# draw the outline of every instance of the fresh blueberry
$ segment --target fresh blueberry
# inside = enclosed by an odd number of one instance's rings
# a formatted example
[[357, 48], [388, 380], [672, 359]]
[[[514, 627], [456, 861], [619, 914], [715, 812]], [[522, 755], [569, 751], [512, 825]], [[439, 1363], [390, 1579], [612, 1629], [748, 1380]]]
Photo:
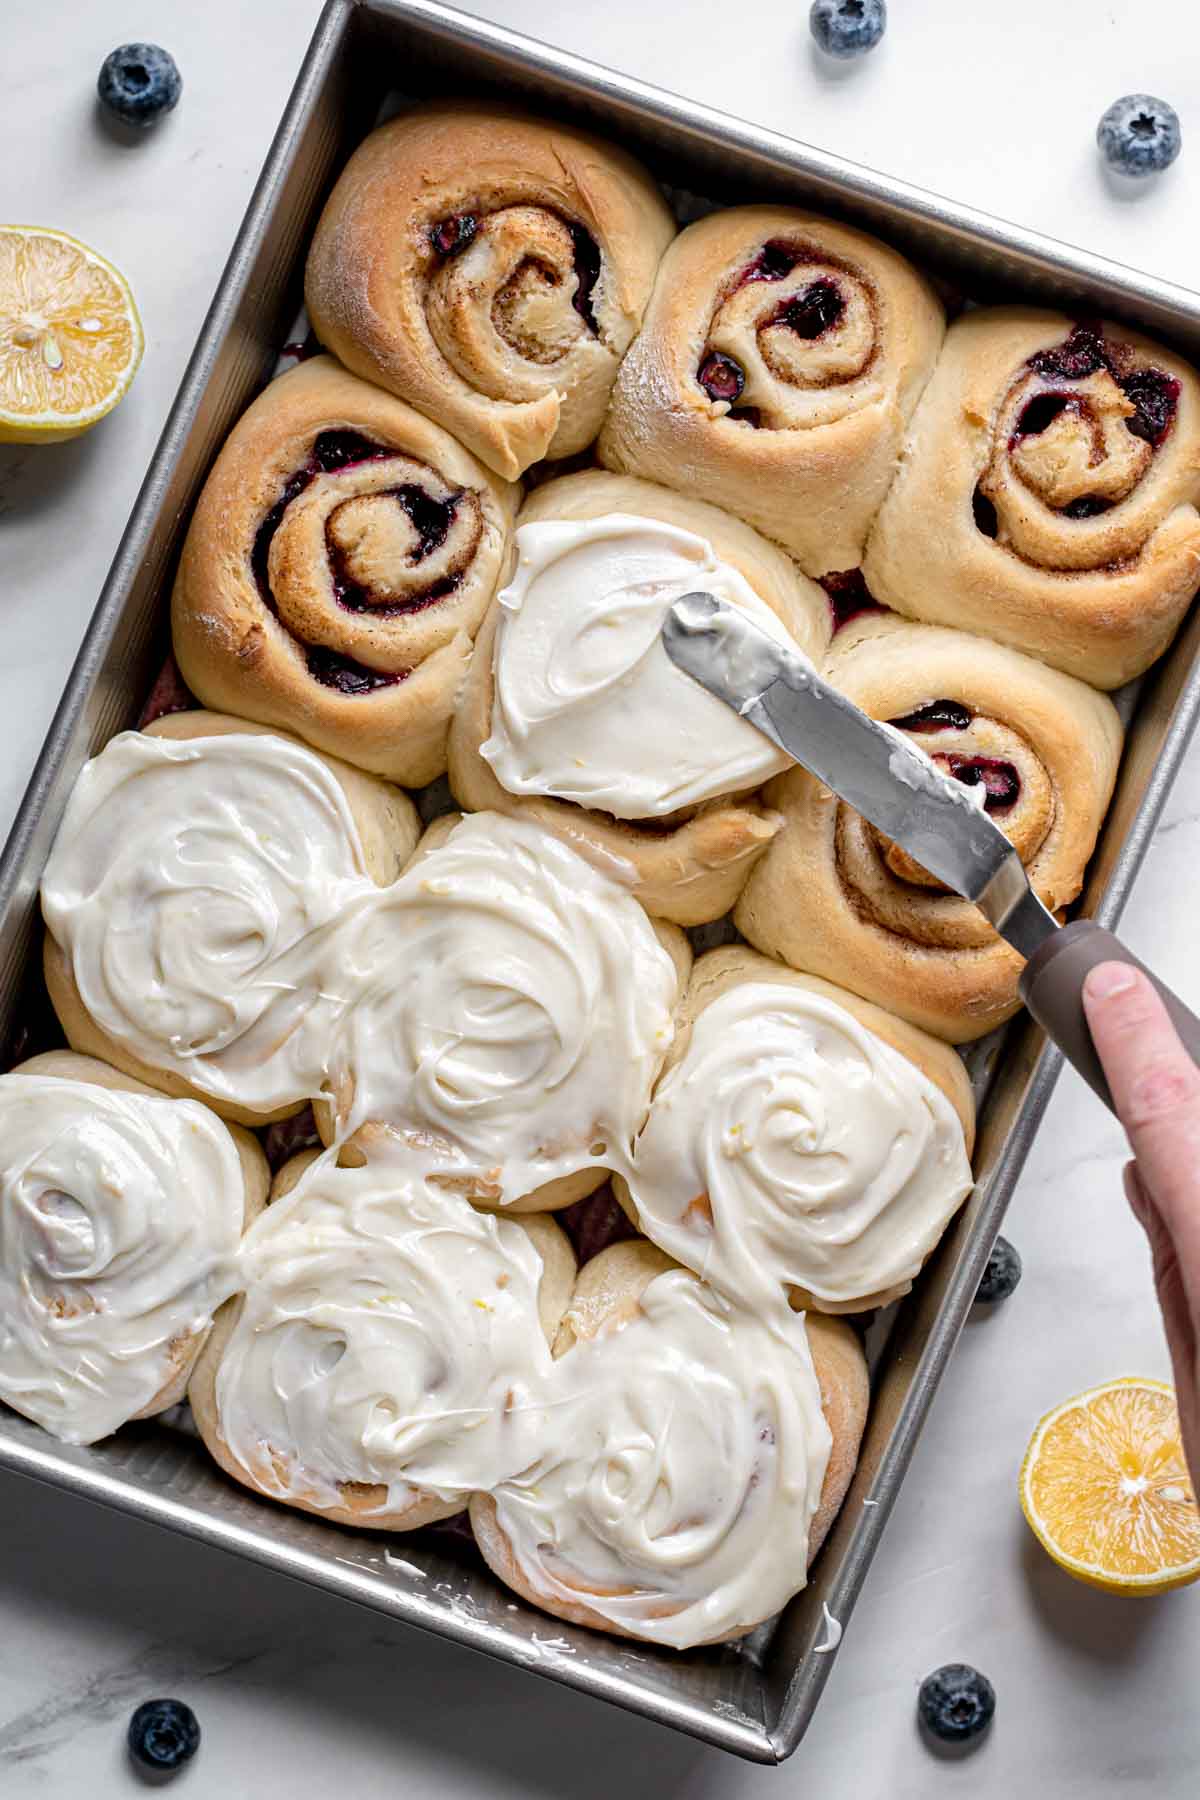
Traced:
[[922, 1724], [933, 1736], [945, 1742], [960, 1744], [976, 1737], [988, 1727], [994, 1715], [996, 1703], [995, 1689], [987, 1678], [969, 1665], [948, 1663], [927, 1676], [921, 1685], [918, 1701], [918, 1712]]
[[1016, 1289], [1022, 1277], [1022, 1263], [1019, 1254], [1010, 1242], [1002, 1236], [997, 1238], [975, 1297], [978, 1303], [991, 1304], [1008, 1298]]
[[152, 1771], [166, 1773], [176, 1771], [196, 1753], [200, 1739], [200, 1728], [194, 1712], [184, 1703], [171, 1699], [156, 1699], [144, 1703], [136, 1709], [130, 1721], [127, 1737], [130, 1754], [137, 1763]]
[[810, 15], [810, 31], [819, 48], [829, 55], [841, 59], [857, 57], [873, 49], [883, 36], [886, 27], [887, 15], [885, 0], [813, 0]]
[[1118, 99], [1101, 117], [1097, 130], [1097, 143], [1108, 164], [1124, 175], [1145, 177], [1166, 169], [1177, 157], [1181, 148], [1181, 130], [1178, 115], [1166, 102], [1146, 94], [1131, 94]]
[[98, 78], [97, 89], [101, 103], [124, 125], [146, 129], [177, 105], [183, 85], [175, 60], [161, 47], [146, 43], [131, 43], [114, 50], [104, 61]]

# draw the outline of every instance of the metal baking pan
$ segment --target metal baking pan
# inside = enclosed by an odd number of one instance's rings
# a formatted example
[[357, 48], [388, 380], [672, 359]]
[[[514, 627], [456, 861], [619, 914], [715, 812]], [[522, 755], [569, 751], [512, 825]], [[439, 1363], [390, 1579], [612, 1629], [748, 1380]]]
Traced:
[[[977, 299], [1016, 294], [1129, 319], [1195, 358], [1200, 355], [1200, 296], [1043, 238], [424, 0], [328, 0], [0, 863], [0, 1040], [19, 1056], [47, 1007], [38, 976], [37, 884], [74, 779], [86, 758], [135, 720], [167, 645], [167, 590], [192, 505], [222, 439], [269, 373], [300, 296], [304, 255], [323, 200], [348, 153], [374, 121], [385, 93], [495, 92], [591, 125], [638, 153], [672, 190], [720, 202], [777, 197], [845, 217], [883, 235]], [[678, 1654], [625, 1644], [550, 1620], [516, 1602], [451, 1538], [379, 1539], [258, 1501], [222, 1477], [180, 1417], [124, 1429], [116, 1439], [88, 1450], [63, 1446], [18, 1416], [0, 1412], [0, 1466], [185, 1533], [625, 1707], [755, 1761], [777, 1762], [797, 1748], [833, 1660], [812, 1652], [823, 1637], [822, 1605], [847, 1622], [1054, 1082], [1060, 1061], [1026, 1018], [1009, 1027], [992, 1064], [980, 1118], [976, 1191], [885, 1332], [873, 1332], [874, 1398], [860, 1463], [846, 1503], [806, 1587], [775, 1623], [740, 1646]], [[1200, 703], [1196, 613], [1142, 688], [1134, 709], [1118, 785], [1080, 909], [1115, 924], [1180, 761]]]

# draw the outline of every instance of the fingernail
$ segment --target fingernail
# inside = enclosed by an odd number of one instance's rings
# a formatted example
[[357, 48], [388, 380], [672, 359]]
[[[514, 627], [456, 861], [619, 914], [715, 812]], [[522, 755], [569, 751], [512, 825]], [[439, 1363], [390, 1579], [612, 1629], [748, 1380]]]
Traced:
[[1092, 968], [1085, 977], [1084, 990], [1089, 999], [1105, 1000], [1132, 989], [1138, 982], [1138, 971], [1127, 964], [1116, 962], [1107, 962]]

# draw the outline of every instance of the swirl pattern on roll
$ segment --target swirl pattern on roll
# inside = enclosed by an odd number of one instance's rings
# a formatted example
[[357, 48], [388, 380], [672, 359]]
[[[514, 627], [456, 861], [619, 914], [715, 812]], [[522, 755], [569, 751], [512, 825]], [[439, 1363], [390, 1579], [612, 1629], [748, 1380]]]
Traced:
[[[1034, 890], [1055, 913], [1076, 898], [1113, 788], [1121, 743], [1120, 721], [1109, 700], [1076, 680], [1005, 647], [963, 633], [866, 614], [840, 632], [826, 667], [826, 676], [867, 712], [904, 731], [946, 771], [969, 786], [1019, 850]], [[1020, 960], [970, 903], [948, 892], [908, 856], [799, 767], [772, 782], [767, 797], [785, 815], [785, 827], [751, 877], [734, 917], [749, 943], [800, 970], [822, 976], [953, 1042], [977, 1038], [1016, 1011]]]
[[172, 602], [174, 652], [188, 685], [206, 705], [295, 732], [317, 748], [406, 785], [422, 785], [444, 771], [448, 725], [476, 629], [506, 564], [515, 495], [441, 428], [320, 356], [273, 380], [228, 437], [199, 500], [186, 541]]
[[671, 665], [658, 637], [670, 601], [695, 587], [718, 593], [799, 652], [819, 662], [830, 639], [828, 597], [780, 549], [722, 510], [635, 478], [590, 470], [547, 482], [534, 491], [519, 514], [516, 571], [489, 610], [450, 734], [450, 785], [463, 805], [525, 815], [589, 852], [629, 868], [629, 885], [652, 914], [686, 925], [709, 922], [731, 907], [754, 860], [777, 827], [755, 799], [755, 790], [788, 760]]
[[524, 821], [483, 813], [436, 825], [402, 879], [349, 922], [338, 943], [348, 1003], [336, 1042], [334, 1089], [340, 1136], [372, 1121], [402, 1133], [438, 1178], [477, 1199], [509, 1205], [570, 1177], [585, 1183], [555, 1194], [553, 1204], [566, 1204], [599, 1183], [603, 1169], [623, 1166], [649, 1104], [650, 1090], [672, 1038], [680, 971], [637, 902], [570, 848]]
[[[550, 1221], [499, 1221], [457, 1196], [427, 1187], [404, 1154], [378, 1140], [365, 1166], [339, 1169], [328, 1156], [306, 1171], [295, 1188], [273, 1204], [247, 1235], [242, 1260], [244, 1294], [218, 1326], [192, 1382], [193, 1404], [206, 1440], [224, 1466], [242, 1482], [292, 1505], [361, 1525], [405, 1529], [461, 1510], [471, 1492], [526, 1466], [538, 1452], [539, 1392], [551, 1359], [538, 1299], [545, 1266], [537, 1244], [558, 1233]], [[559, 1312], [569, 1290], [568, 1274], [557, 1304]]]
[[835, 1311], [881, 1304], [904, 1293], [972, 1184], [964, 1126], [972, 1121], [970, 1090], [961, 1062], [948, 1048], [827, 983], [799, 975], [737, 946], [702, 957], [689, 984], [682, 1052], [660, 1081], [635, 1153], [628, 1191], [638, 1224], [650, 1239], [729, 1298], [767, 1319], [779, 1316], [786, 1297]]
[[668, 1267], [584, 1336], [573, 1304], [574, 1341], [553, 1365], [544, 1443], [531, 1466], [471, 1504], [472, 1522], [484, 1553], [496, 1571], [548, 1610], [633, 1637], [681, 1648], [740, 1635], [776, 1611], [805, 1583], [810, 1536], [833, 1446], [802, 1315], [790, 1315], [786, 1334], [770, 1330], [750, 1313], [732, 1308], [688, 1273]]
[[563, 457], [585, 448], [597, 433], [619, 362], [640, 322], [660, 256], [675, 232], [670, 213], [649, 176], [624, 152], [574, 129], [538, 121], [502, 108], [464, 103], [413, 109], [372, 133], [349, 160], [325, 208], [309, 253], [305, 298], [317, 335], [348, 368], [398, 395], [449, 428], [490, 467], [511, 480], [542, 457]]
[[[147, 1070], [175, 1076], [207, 1098], [267, 1116], [321, 1093], [327, 1065], [329, 1033], [338, 1008], [336, 935], [343, 913], [376, 892], [364, 865], [361, 839], [345, 795], [327, 766], [304, 746], [270, 734], [236, 734], [178, 741], [129, 731], [116, 737], [80, 772], [43, 877], [42, 905], [52, 942], [61, 954], [86, 1018]], [[71, 1025], [47, 954], [51, 993], [71, 1036]]]
[[876, 598], [908, 616], [987, 633], [1107, 690], [1142, 672], [1168, 644], [1197, 585], [1200, 527], [1200, 376], [1179, 357], [1118, 324], [1073, 321], [1055, 312], [1015, 307], [971, 312], [956, 323], [914, 419], [904, 462], [870, 536], [863, 572]]
[[66, 1442], [89, 1445], [129, 1420], [174, 1402], [216, 1309], [237, 1287], [236, 1258], [246, 1204], [244, 1175], [230, 1132], [200, 1104], [118, 1089], [106, 1084], [39, 1073], [37, 1061], [28, 1070], [0, 1076], [0, 1398]]
[[929, 285], [898, 254], [860, 232], [783, 207], [743, 207], [713, 214], [686, 228], [664, 257], [642, 329], [623, 364], [597, 451], [605, 466], [663, 482], [727, 507], [785, 546], [811, 576], [858, 566], [869, 525], [892, 480], [904, 427], [934, 366], [944, 328], [942, 309]]

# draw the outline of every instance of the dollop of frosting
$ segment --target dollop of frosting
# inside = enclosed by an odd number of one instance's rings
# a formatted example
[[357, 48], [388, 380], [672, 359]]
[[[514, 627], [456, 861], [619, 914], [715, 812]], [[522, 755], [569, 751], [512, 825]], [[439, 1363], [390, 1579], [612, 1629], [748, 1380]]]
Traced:
[[784, 646], [803, 654], [783, 624], [738, 571], [718, 558], [711, 544], [695, 534], [648, 518], [617, 514], [586, 521], [538, 521], [517, 530], [518, 564], [512, 581], [499, 595], [500, 614], [493, 658], [494, 696], [490, 736], [480, 748], [504, 789], [518, 795], [552, 795], [628, 819], [657, 818], [716, 796], [755, 787], [790, 764], [787, 755], [671, 663], [659, 637], [667, 607], [682, 594], [701, 588], [738, 607]]
[[244, 1181], [237, 1151], [226, 1128], [200, 1103], [115, 1091], [72, 1079], [16, 1073], [0, 1076], [0, 1398], [66, 1442], [90, 1445], [146, 1409], [177, 1372], [186, 1339], [207, 1329], [215, 1310], [237, 1287], [236, 1255], [244, 1217]]
[[535, 1590], [587, 1607], [627, 1633], [676, 1648], [720, 1640], [773, 1615], [805, 1582], [810, 1531], [832, 1447], [802, 1316], [792, 1314], [786, 1334], [729, 1305], [685, 1272], [671, 1270], [651, 1281], [632, 1316], [616, 1315], [591, 1339], [581, 1339], [553, 1365], [542, 1451], [530, 1468], [494, 1489], [497, 1518], [517, 1564]]
[[235, 734], [177, 741], [127, 731], [113, 739], [78, 777], [43, 877], [42, 904], [48, 927], [67, 956], [86, 1012], [114, 1041], [156, 1069], [174, 1072], [209, 1097], [268, 1110], [321, 1092], [335, 1003], [336, 933], [344, 911], [373, 891], [356, 827], [341, 787], [322, 760], [298, 744], [270, 734]]
[[317, 1161], [290, 1194], [267, 1209], [247, 1234], [241, 1261], [246, 1297], [218, 1366], [215, 1390], [219, 1429], [230, 1451], [259, 1487], [278, 1497], [320, 1509], [343, 1509], [352, 1495], [367, 1521], [373, 1513], [400, 1511], [423, 1496], [458, 1501], [525, 1466], [537, 1452], [541, 1414], [533, 1398], [551, 1363], [537, 1308], [542, 1259], [520, 1224], [477, 1211], [459, 1196], [427, 1186], [402, 1151], [377, 1150], [363, 1168], [337, 1167], [330, 1157]]
[[624, 1167], [648, 1108], [651, 1088], [672, 1040], [678, 977], [639, 903], [570, 848], [526, 821], [480, 812], [461, 819], [444, 843], [423, 856], [349, 924], [342, 937], [343, 979], [352, 995], [336, 1052], [343, 1071], [334, 1080], [345, 1130], [371, 1120], [400, 1130], [424, 1159], [480, 1197], [510, 1202], [553, 1179], [590, 1167]]
[[645, 1129], [636, 1146], [630, 1186], [642, 1229], [655, 1243], [726, 1295], [777, 1320], [787, 1289], [796, 1287], [824, 1302], [846, 1305], [910, 1283], [973, 1183], [961, 1123], [946, 1095], [911, 1062], [830, 999], [794, 985], [750, 980], [723, 992], [699, 1013], [685, 1054], [658, 1087]]

